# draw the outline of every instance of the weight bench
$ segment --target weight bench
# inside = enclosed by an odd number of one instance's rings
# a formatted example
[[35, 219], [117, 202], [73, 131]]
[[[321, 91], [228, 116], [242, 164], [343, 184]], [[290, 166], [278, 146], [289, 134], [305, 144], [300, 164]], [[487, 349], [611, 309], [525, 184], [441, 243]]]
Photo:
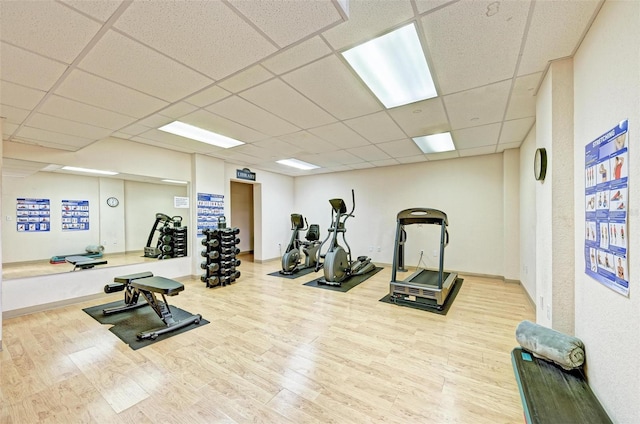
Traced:
[[72, 271], [87, 269], [95, 267], [93, 266], [108, 264], [107, 260], [98, 258], [93, 258], [85, 256], [73, 255], [65, 257], [65, 261], [75, 266]]
[[[165, 326], [136, 334], [138, 339], [155, 339], [160, 335], [194, 324], [198, 324], [202, 318], [201, 314], [192, 315], [179, 321], [175, 321], [165, 296], [173, 296], [184, 290], [184, 285], [177, 281], [162, 277], [155, 276], [150, 272], [143, 272], [113, 278], [115, 283], [107, 284], [104, 288], [105, 294], [124, 290], [124, 306], [103, 309], [103, 314], [108, 315], [131, 310], [144, 306], [149, 305], [164, 322]], [[140, 293], [145, 299], [147, 303], [138, 303]], [[156, 292], [162, 296], [162, 302], [156, 298]]]
[[599, 423], [608, 424], [612, 422], [594, 394], [591, 390], [581, 369], [564, 370], [556, 364], [537, 358], [525, 350], [516, 347], [511, 353], [513, 366], [523, 406], [526, 424], [561, 423], [588, 423], [595, 424]]

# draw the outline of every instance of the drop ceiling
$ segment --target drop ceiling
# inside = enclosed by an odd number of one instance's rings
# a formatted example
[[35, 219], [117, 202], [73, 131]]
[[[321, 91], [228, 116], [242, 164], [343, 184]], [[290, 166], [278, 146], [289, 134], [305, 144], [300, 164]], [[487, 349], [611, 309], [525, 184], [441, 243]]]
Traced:
[[[3, 139], [10, 143], [22, 143], [75, 152], [109, 136], [177, 151], [209, 155], [256, 170], [264, 170], [293, 176], [342, 171], [495, 153], [519, 146], [534, 124], [536, 92], [551, 61], [573, 56], [600, 7], [603, 0], [485, 1], [401, 0], [349, 1], [346, 12], [337, 0], [275, 1], [159, 1], [75, 0], [53, 1], [0, 1], [0, 114], [3, 118]], [[409, 23], [415, 24], [439, 94], [435, 98], [387, 110], [348, 66], [341, 52]], [[177, 119], [242, 141], [247, 144], [226, 150], [157, 131], [158, 127]], [[451, 130], [456, 151], [424, 155], [410, 138]], [[275, 163], [291, 157], [321, 166], [319, 170], [301, 171]], [[20, 173], [17, 162], [10, 162], [13, 173]]]

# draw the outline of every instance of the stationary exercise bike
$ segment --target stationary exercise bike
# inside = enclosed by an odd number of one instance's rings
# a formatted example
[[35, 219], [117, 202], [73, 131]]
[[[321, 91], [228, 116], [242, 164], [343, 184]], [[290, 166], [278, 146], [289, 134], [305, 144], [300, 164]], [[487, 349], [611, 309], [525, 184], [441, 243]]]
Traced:
[[[355, 199], [354, 190], [352, 190], [352, 208], [351, 212], [347, 213], [346, 205], [343, 199], [330, 199], [329, 201], [332, 207], [332, 221], [328, 236], [321, 244], [320, 249], [330, 240], [328, 250], [324, 255], [319, 256], [324, 258], [324, 262], [316, 264], [316, 272], [323, 268], [324, 272], [324, 276], [318, 280], [318, 284], [323, 284], [335, 286], [341, 286], [342, 282], [353, 276], [366, 274], [375, 270], [375, 266], [367, 256], [359, 256], [356, 261], [352, 261], [351, 251], [345, 237], [346, 228], [345, 226], [346, 220], [350, 217], [354, 217], [353, 213], [355, 209]], [[344, 244], [346, 249], [338, 244], [338, 234], [342, 234]]]
[[[320, 245], [319, 239], [320, 235], [319, 226], [316, 224], [309, 225], [304, 217], [300, 214], [291, 214], [292, 235], [290, 241], [282, 258], [282, 268], [279, 273], [285, 275], [292, 275], [302, 270], [315, 267], [318, 261], [318, 256]], [[300, 240], [300, 231], [306, 231], [305, 237], [306, 241]], [[301, 251], [305, 258], [304, 265], [300, 265], [301, 257]]]

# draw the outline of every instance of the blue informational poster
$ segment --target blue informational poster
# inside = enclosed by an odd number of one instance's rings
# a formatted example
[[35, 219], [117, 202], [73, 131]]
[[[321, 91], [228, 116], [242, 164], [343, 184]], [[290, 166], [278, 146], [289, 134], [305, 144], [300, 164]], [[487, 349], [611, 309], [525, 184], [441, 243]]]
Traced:
[[626, 120], [586, 145], [585, 152], [585, 273], [594, 279], [617, 292], [628, 297], [629, 293], [629, 265], [627, 251], [628, 241], [627, 208], [629, 203], [628, 176], [628, 121]]
[[18, 198], [16, 206], [16, 214], [17, 232], [41, 232], [50, 231], [50, 199]]
[[220, 195], [203, 193], [197, 193], [197, 237], [203, 237], [203, 229], [216, 229], [218, 225], [218, 217], [224, 215], [224, 195]]
[[61, 219], [62, 231], [82, 231], [89, 230], [89, 200], [62, 200]]

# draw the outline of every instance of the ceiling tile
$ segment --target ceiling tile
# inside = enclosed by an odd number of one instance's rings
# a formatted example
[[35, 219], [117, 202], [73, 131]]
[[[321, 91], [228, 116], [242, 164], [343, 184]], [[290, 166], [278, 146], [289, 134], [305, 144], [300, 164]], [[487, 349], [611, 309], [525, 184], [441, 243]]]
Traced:
[[376, 166], [371, 163], [367, 162], [360, 162], [360, 163], [348, 165], [353, 169], [364, 169], [373, 168]]
[[387, 160], [391, 157], [378, 147], [374, 145], [365, 146], [347, 149], [348, 152], [364, 160], [372, 162], [378, 160]]
[[518, 142], [516, 143], [521, 143], [529, 132], [535, 122], [534, 116], [529, 118], [526, 118], [509, 121], [505, 121], [502, 125], [502, 130], [499, 141], [500, 144]]
[[4, 104], [0, 104], [0, 116], [5, 117], [4, 125], [11, 123], [19, 125], [26, 119], [30, 112], [30, 110], [18, 108]]
[[384, 160], [377, 160], [370, 162], [373, 164], [378, 167], [389, 166], [397, 165], [400, 163], [395, 159], [386, 159]]
[[185, 66], [114, 31], [108, 31], [78, 65], [79, 68], [112, 81], [170, 102], [176, 101], [213, 83], [212, 80]]
[[2, 63], [2, 67], [0, 71], [2, 80], [45, 91], [48, 91], [64, 72], [67, 66], [59, 62], [49, 59], [5, 43], [0, 43], [0, 63]]
[[275, 76], [259, 64], [244, 71], [240, 72], [225, 80], [220, 82], [219, 86], [233, 93], [237, 93], [251, 87], [255, 86], [274, 77]]
[[51, 58], [57, 59], [69, 64], [74, 60], [95, 35], [100, 28], [100, 24], [59, 3], [50, 1], [0, 1], [0, 16], [2, 16], [2, 40]]
[[452, 136], [456, 149], [460, 150], [485, 146], [495, 146], [498, 142], [498, 138], [500, 133], [501, 125], [500, 123], [492, 124], [474, 127], [453, 131]]
[[558, 59], [572, 55], [585, 31], [588, 23], [600, 6], [601, 0], [583, 0], [579, 1], [550, 1], [536, 2], [517, 75], [524, 75], [542, 71], [546, 68], [550, 58]]
[[136, 136], [146, 132], [150, 130], [152, 128], [145, 126], [141, 125], [136, 123], [137, 124], [130, 125], [121, 129], [120, 128], [120, 132], [127, 134], [130, 136]]
[[421, 155], [414, 156], [400, 157], [395, 158], [399, 163], [404, 164], [414, 163], [423, 162], [428, 160], [426, 156], [421, 154]]
[[338, 150], [338, 147], [331, 143], [321, 139], [306, 131], [299, 131], [299, 132], [283, 135], [279, 137], [282, 141], [284, 141], [294, 145], [303, 151], [309, 153], [317, 153], [334, 151]]
[[452, 1], [450, 0], [415, 0], [417, 10], [419, 14], [423, 14], [434, 9]]
[[325, 167], [344, 165], [348, 165], [356, 163], [360, 163], [363, 161], [361, 158], [343, 150], [339, 151], [336, 151], [313, 154], [302, 154], [297, 156], [298, 159], [314, 164]]
[[301, 128], [311, 128], [327, 124], [335, 121], [335, 119], [325, 111], [316, 105], [279, 79], [274, 79], [252, 88], [240, 94], [244, 98]]
[[160, 111], [159, 114], [176, 119], [177, 119], [185, 115], [193, 112], [199, 108], [195, 106], [186, 102], [177, 102], [168, 107], [165, 108]]
[[48, 97], [40, 107], [39, 112], [58, 117], [104, 128], [115, 130], [119, 129], [133, 122], [135, 118], [68, 99], [54, 95]]
[[2, 122], [2, 134], [4, 139], [7, 139], [18, 129], [19, 125], [6, 122]]
[[441, 160], [452, 159], [460, 157], [458, 151], [447, 151], [449, 152], [434, 153], [425, 155], [429, 161]]
[[306, 64], [321, 57], [325, 56], [331, 53], [331, 49], [327, 45], [320, 37], [314, 37], [285, 50], [262, 62], [262, 66], [266, 68], [277, 75], [279, 75]]
[[282, 155], [287, 158], [293, 157], [298, 154], [304, 150], [299, 146], [285, 142], [276, 138], [269, 138], [269, 139], [258, 141], [251, 144], [257, 147], [265, 149], [267, 151], [271, 152], [272, 158], [278, 155]]
[[[251, 165], [264, 162], [264, 158], [257, 157], [239, 152], [235, 151], [237, 149], [233, 147], [233, 151], [229, 152], [229, 156], [225, 156], [225, 158], [230, 160], [239, 162], [239, 163], [244, 165], [248, 164]], [[223, 152], [226, 153], [228, 152]]]
[[496, 146], [486, 146], [482, 147], [479, 147], [461, 150], [458, 151], [460, 156], [460, 157], [471, 156], [483, 155], [488, 154], [492, 154], [496, 152]]
[[26, 177], [34, 174], [43, 169], [47, 164], [44, 163], [19, 160], [8, 158], [3, 158], [2, 167], [2, 177]]
[[254, 144], [245, 144], [243, 145], [234, 147], [232, 150], [234, 152], [252, 156], [256, 158], [260, 158], [263, 160], [271, 156], [272, 152], [264, 148], [259, 147]]
[[205, 154], [224, 149], [205, 143], [171, 134], [166, 132], [155, 129], [151, 129], [130, 139], [147, 144], [154, 145], [162, 144], [166, 146], [171, 146], [171, 148], [186, 152], [193, 152]]
[[422, 157], [423, 153], [412, 140], [408, 139], [403, 139], [394, 141], [376, 144], [377, 147], [381, 149], [391, 157], [394, 158], [399, 158], [411, 156], [418, 156]]
[[264, 134], [275, 136], [300, 131], [300, 129], [284, 120], [238, 96], [232, 96], [221, 101], [206, 108], [209, 111], [254, 129]]
[[536, 98], [535, 94], [542, 77], [542, 72], [520, 77], [518, 77], [515, 81], [511, 94], [505, 119], [509, 120], [514, 119], [535, 116], [536, 110]]
[[496, 153], [499, 153], [504, 151], [505, 150], [519, 148], [521, 144], [521, 142], [515, 142], [513, 143], [508, 143], [500, 144], [497, 146]]
[[339, 50], [359, 44], [374, 38], [388, 32], [389, 28], [405, 22], [414, 16], [410, 0], [377, 1], [373, 2], [369, 0], [349, 0], [349, 18], [346, 22], [328, 30], [322, 34], [325, 38], [334, 49]]
[[181, 118], [182, 122], [188, 123], [213, 132], [247, 143], [265, 139], [268, 136], [250, 128], [204, 110], [199, 110]]
[[371, 93], [353, 74], [342, 61], [335, 56], [329, 56], [324, 58], [282, 76], [283, 79], [297, 90], [326, 110], [330, 111], [333, 115], [342, 120], [364, 115], [382, 110], [382, 106]]
[[444, 102], [451, 124], [452, 130], [498, 122], [502, 120], [505, 110], [508, 96], [511, 85], [511, 80], [505, 81], [450, 95], [444, 97]]
[[95, 140], [101, 138], [108, 137], [113, 131], [109, 129], [101, 128], [52, 116], [39, 113], [36, 113], [29, 119], [28, 126], [48, 130], [53, 132], [71, 135], [91, 140]]
[[106, 80], [79, 70], [74, 70], [69, 75], [56, 90], [56, 94], [113, 111], [134, 117], [141, 118], [167, 105], [168, 103], [137, 91]]
[[133, 2], [115, 24], [117, 28], [161, 52], [203, 73], [213, 79], [218, 80], [247, 67], [275, 52], [276, 48], [233, 10], [223, 2], [215, 1], [192, 1], [188, 2]]
[[422, 24], [441, 95], [457, 92], [513, 77], [529, 10], [529, 1], [509, 1], [497, 2], [485, 0], [472, 2], [464, 1], [456, 3], [427, 15], [422, 18]]
[[344, 123], [360, 134], [372, 143], [379, 143], [387, 141], [396, 140], [407, 137], [406, 135], [385, 112], [380, 112], [346, 121]]
[[218, 86], [212, 86], [193, 95], [185, 99], [185, 101], [196, 106], [205, 107], [225, 98], [231, 95], [231, 93]]
[[18, 108], [31, 110], [40, 102], [46, 93], [45, 91], [38, 90], [11, 83], [6, 81], [0, 81], [0, 92], [2, 96], [1, 100], [3, 105], [12, 106]]
[[150, 128], [158, 128], [167, 124], [171, 123], [175, 119], [159, 114], [154, 114], [135, 122], [138, 124]]
[[409, 137], [413, 137], [438, 133], [445, 132], [450, 130], [448, 121], [441, 98], [440, 97], [418, 102], [388, 110], [388, 113], [400, 127]]
[[95, 140], [64, 134], [54, 132], [41, 129], [34, 128], [23, 126], [13, 137], [22, 138], [33, 141], [42, 146], [74, 151], [93, 143]]
[[308, 130], [313, 134], [331, 143], [344, 149], [354, 147], [364, 146], [372, 143], [365, 139], [342, 122], [337, 122], [335, 123], [315, 128]]
[[343, 21], [342, 17], [333, 2], [327, 1], [307, 1], [303, 2], [295, 1], [264, 0], [259, 2], [242, 0], [229, 0], [230, 4], [237, 9], [252, 22], [272, 40], [281, 47], [287, 46], [320, 30], [330, 25]]
[[87, 14], [105, 23], [120, 5], [123, 2], [119, 0], [97, 1], [75, 0], [61, 0], [66, 4]]

